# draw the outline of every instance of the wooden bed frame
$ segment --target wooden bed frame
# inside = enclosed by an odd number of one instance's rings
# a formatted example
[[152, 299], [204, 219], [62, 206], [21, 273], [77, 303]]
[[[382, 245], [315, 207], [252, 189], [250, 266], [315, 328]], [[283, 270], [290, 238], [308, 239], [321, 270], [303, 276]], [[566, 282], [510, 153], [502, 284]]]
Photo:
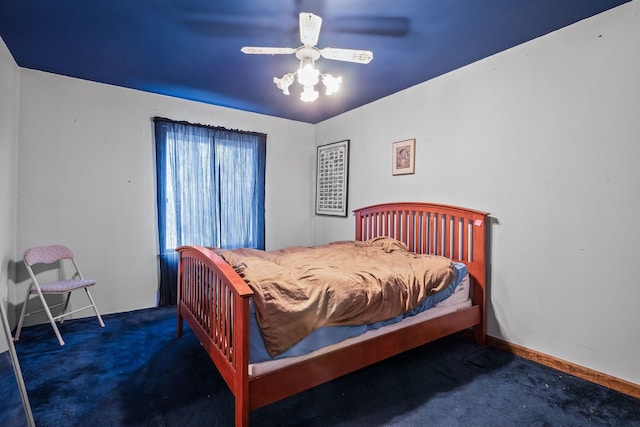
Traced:
[[249, 376], [249, 301], [253, 293], [249, 287], [225, 261], [211, 250], [203, 247], [185, 246], [177, 249], [180, 254], [178, 281], [177, 334], [182, 336], [184, 319], [196, 335], [235, 397], [235, 426], [248, 426], [250, 411], [290, 396], [382, 360], [453, 333], [472, 328], [476, 342], [484, 346], [486, 335], [486, 247], [487, 213], [453, 206], [425, 203], [390, 203], [366, 207], [354, 211], [356, 221], [355, 240], [365, 240], [380, 236], [388, 236], [403, 241], [413, 252], [442, 255], [467, 265], [472, 284], [472, 305], [468, 308], [438, 317], [334, 351], [256, 376]]

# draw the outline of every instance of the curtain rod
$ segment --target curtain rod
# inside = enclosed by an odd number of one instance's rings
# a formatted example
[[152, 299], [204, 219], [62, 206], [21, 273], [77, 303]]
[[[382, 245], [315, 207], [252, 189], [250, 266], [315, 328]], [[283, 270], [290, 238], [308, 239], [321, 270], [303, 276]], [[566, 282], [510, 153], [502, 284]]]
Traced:
[[174, 120], [162, 117], [157, 116], [153, 117], [153, 122], [164, 122], [172, 124], [179, 124], [191, 126], [195, 126], [214, 130], [234, 132], [251, 135], [267, 137], [265, 133], [235, 129], [229, 129], [224, 127], [218, 126], [209, 125], [184, 121]]

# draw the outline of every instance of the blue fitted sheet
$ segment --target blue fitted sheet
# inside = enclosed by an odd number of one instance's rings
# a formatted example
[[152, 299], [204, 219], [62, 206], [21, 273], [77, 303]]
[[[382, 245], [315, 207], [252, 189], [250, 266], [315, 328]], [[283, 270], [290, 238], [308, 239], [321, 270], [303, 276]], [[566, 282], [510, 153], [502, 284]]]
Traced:
[[453, 281], [449, 286], [437, 293], [430, 295], [415, 309], [387, 320], [365, 325], [349, 326], [325, 326], [317, 329], [283, 353], [274, 358], [270, 357], [264, 344], [253, 306], [251, 301], [249, 356], [249, 363], [255, 363], [270, 360], [303, 355], [321, 348], [381, 327], [398, 322], [407, 317], [415, 315], [432, 307], [452, 295], [456, 288], [468, 274], [466, 264], [455, 262], [456, 275]]

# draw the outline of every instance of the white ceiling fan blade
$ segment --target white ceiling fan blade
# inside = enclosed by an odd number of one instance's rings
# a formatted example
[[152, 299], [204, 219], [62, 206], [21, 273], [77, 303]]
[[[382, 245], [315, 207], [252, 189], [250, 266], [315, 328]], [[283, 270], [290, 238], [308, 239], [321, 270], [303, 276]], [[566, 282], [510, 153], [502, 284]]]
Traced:
[[268, 54], [272, 55], [283, 54], [292, 54], [296, 52], [296, 49], [292, 48], [267, 47], [248, 47], [246, 46], [241, 48], [241, 51], [246, 54]]
[[371, 51], [361, 50], [346, 49], [334, 48], [324, 48], [320, 49], [320, 53], [324, 58], [328, 59], [335, 60], [358, 63], [364, 64], [368, 64], [373, 58], [373, 54]]
[[322, 23], [322, 18], [318, 16], [311, 13], [300, 13], [299, 16], [300, 38], [303, 45], [314, 46], [318, 43], [320, 30]]

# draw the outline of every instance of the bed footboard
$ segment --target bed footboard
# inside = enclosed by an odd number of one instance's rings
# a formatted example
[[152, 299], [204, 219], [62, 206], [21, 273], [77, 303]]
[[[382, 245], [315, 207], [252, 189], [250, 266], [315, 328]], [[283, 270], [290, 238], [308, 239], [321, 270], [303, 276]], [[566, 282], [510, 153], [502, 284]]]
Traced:
[[247, 425], [249, 409], [248, 389], [249, 331], [249, 300], [253, 293], [249, 287], [225, 261], [210, 249], [194, 246], [185, 246], [177, 249], [180, 255], [178, 275], [178, 301], [177, 306], [178, 336], [182, 335], [183, 319], [187, 322], [209, 355], [235, 397], [235, 417], [237, 425]]

